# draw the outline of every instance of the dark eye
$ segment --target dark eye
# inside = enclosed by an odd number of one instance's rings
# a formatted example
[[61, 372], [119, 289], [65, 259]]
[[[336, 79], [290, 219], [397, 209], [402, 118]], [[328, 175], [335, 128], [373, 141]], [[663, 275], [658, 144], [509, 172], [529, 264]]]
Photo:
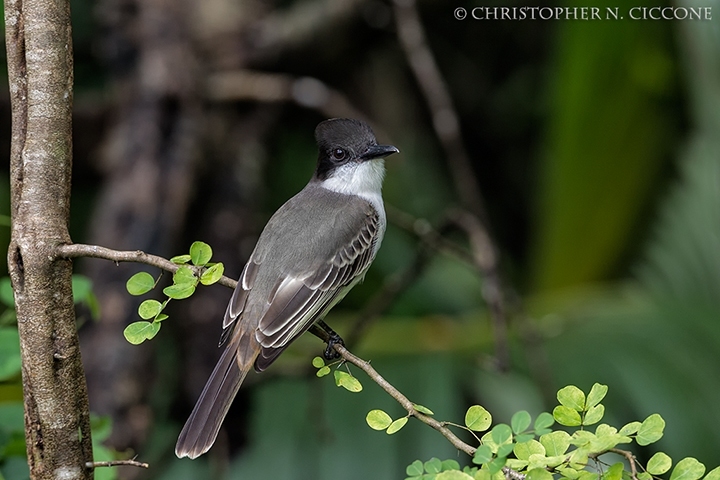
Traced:
[[332, 152], [333, 159], [339, 161], [343, 160], [346, 156], [346, 152], [345, 150], [340, 148], [335, 148]]

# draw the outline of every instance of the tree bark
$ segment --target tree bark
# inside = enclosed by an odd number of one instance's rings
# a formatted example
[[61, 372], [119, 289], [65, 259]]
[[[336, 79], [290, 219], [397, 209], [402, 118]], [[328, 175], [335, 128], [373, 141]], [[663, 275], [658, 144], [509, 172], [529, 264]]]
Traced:
[[71, 123], [73, 88], [71, 23], [69, 0], [5, 0], [6, 39], [12, 112], [11, 177], [11, 241], [8, 254], [8, 265], [14, 291], [21, 345], [27, 453], [31, 479], [92, 479], [92, 471], [85, 466], [92, 458], [87, 392], [76, 330], [71, 281], [72, 262], [56, 255], [57, 245], [69, 243], [68, 225], [72, 156]]

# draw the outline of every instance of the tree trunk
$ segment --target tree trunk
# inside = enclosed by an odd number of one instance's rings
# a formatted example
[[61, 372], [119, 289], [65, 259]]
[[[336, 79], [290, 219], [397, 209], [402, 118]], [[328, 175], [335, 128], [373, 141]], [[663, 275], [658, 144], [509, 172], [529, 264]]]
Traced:
[[12, 114], [11, 177], [11, 241], [8, 254], [8, 265], [14, 291], [21, 346], [27, 452], [31, 479], [92, 479], [92, 471], [85, 466], [92, 458], [87, 392], [76, 330], [71, 281], [72, 263], [57, 257], [54, 251], [58, 245], [70, 242], [67, 226], [68, 222], [72, 159], [71, 123], [73, 72], [69, 0], [5, 0], [6, 39]]

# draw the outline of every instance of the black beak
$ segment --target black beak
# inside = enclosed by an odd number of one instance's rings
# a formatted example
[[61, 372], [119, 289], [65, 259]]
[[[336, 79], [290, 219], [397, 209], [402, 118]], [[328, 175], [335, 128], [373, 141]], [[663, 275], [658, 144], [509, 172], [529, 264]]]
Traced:
[[369, 160], [386, 157], [392, 154], [399, 153], [399, 151], [396, 147], [388, 145], [374, 145], [369, 147], [367, 151], [361, 155], [361, 160]]

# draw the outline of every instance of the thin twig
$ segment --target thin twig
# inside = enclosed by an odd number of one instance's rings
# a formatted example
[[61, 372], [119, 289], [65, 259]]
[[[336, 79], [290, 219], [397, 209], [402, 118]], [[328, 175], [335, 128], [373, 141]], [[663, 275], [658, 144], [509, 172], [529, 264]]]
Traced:
[[403, 407], [409, 414], [438, 431], [449, 440], [452, 445], [470, 456], [474, 455], [476, 448], [464, 442], [459, 438], [448, 428], [440, 422], [431, 417], [416, 410], [413, 403], [409, 399], [386, 380], [372, 367], [368, 361], [363, 360], [351, 353], [343, 346], [335, 343], [334, 348], [341, 356], [345, 361], [353, 364], [362, 370], [377, 384]]
[[[162, 257], [146, 253], [139, 250], [133, 251], [120, 251], [94, 245], [78, 244], [64, 244], [57, 247], [56, 251], [58, 256], [66, 258], [74, 258], [83, 257], [98, 258], [118, 262], [129, 262], [140, 263], [156, 267], [169, 272], [174, 273], [181, 265], [176, 264]], [[228, 277], [222, 276], [217, 283], [224, 286], [234, 289], [238, 282]]]
[[134, 460], [129, 459], [127, 460], [115, 460], [111, 461], [91, 462], [86, 462], [86, 468], [91, 469], [102, 467], [129, 466], [131, 466], [148, 469], [149, 467], [148, 463], [141, 462]]

